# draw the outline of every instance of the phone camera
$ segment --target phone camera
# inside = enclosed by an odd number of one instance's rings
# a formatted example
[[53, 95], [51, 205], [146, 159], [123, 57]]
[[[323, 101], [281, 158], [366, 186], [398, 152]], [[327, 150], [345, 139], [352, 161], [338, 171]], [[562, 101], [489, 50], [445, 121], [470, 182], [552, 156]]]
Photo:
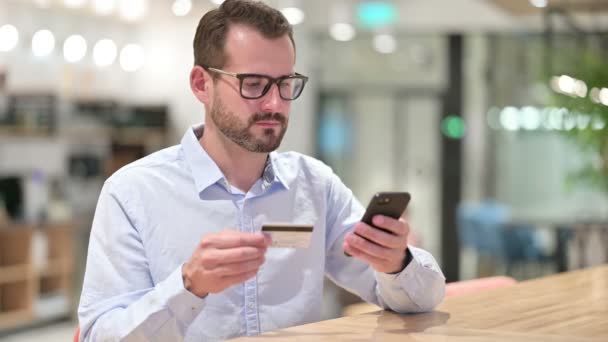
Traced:
[[378, 204], [382, 205], [387, 204], [390, 202], [390, 198], [386, 198], [386, 197], [384, 198], [380, 198], [378, 202]]

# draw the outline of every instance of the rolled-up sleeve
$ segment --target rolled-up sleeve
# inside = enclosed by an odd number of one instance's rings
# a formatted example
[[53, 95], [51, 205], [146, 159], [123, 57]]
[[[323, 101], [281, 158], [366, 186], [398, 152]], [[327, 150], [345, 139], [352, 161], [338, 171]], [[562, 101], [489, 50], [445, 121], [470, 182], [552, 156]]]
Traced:
[[205, 301], [186, 290], [182, 281], [181, 265], [164, 280], [155, 284], [152, 279], [144, 249], [137, 226], [143, 224], [137, 212], [137, 201], [125, 195], [119, 196], [118, 187], [108, 180], [102, 189], [94, 217], [89, 246], [86, 269], [78, 312], [79, 322], [81, 330], [80, 341], [151, 341], [182, 340], [188, 327], [204, 307]]

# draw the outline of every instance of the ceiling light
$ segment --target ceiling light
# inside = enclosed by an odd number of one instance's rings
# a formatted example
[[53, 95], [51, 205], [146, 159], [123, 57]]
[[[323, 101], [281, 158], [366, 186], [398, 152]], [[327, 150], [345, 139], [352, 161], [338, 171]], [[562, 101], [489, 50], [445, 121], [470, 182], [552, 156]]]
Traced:
[[332, 38], [338, 41], [348, 41], [352, 40], [355, 36], [355, 30], [353, 26], [347, 23], [335, 23], [330, 28], [330, 34]]
[[70, 63], [75, 63], [81, 60], [86, 55], [87, 45], [86, 40], [82, 36], [78, 35], [73, 35], [65, 40], [63, 48], [64, 58]]
[[63, 1], [66, 7], [71, 8], [79, 8], [84, 6], [86, 2], [86, 0], [65, 0]]
[[291, 25], [296, 25], [300, 24], [304, 21], [305, 15], [303, 11], [299, 8], [295, 7], [289, 7], [281, 9], [282, 14], [283, 14]]
[[144, 17], [147, 11], [147, 4], [148, 6], [147, 0], [121, 0], [119, 8], [119, 12], [121, 17], [128, 21], [135, 21], [139, 20]]
[[94, 61], [97, 66], [102, 67], [108, 66], [112, 64], [116, 58], [117, 54], [117, 49], [116, 45], [112, 40], [108, 39], [102, 39], [95, 44], [93, 51], [93, 57]]
[[93, 4], [94, 10], [98, 15], [105, 16], [110, 14], [115, 10], [116, 6], [116, 0], [93, 0]]
[[608, 106], [608, 88], [602, 88], [600, 91], [599, 95], [599, 99], [601, 103], [607, 106]]
[[547, 7], [548, 3], [548, 0], [529, 0], [532, 6], [539, 8], [543, 8]]
[[392, 35], [388, 34], [379, 34], [374, 37], [373, 42], [374, 47], [377, 52], [385, 54], [389, 54], [394, 52], [397, 48], [397, 44], [396, 40]]
[[518, 108], [512, 107], [505, 107], [500, 114], [500, 122], [502, 126], [505, 130], [513, 131], [517, 131], [520, 129], [519, 112]]
[[576, 80], [571, 77], [566, 75], [563, 75], [558, 78], [558, 86], [562, 93], [572, 94], [574, 92], [575, 82]]
[[520, 121], [521, 127], [527, 130], [537, 130], [541, 125], [541, 120], [542, 120], [540, 111], [536, 107], [527, 106], [520, 109]]
[[32, 50], [35, 56], [40, 57], [48, 56], [53, 50], [55, 45], [55, 40], [54, 36], [51, 31], [47, 30], [39, 30], [33, 35], [32, 42]]
[[6, 52], [10, 51], [15, 48], [18, 42], [19, 36], [18, 30], [12, 25], [7, 24], [0, 27], [0, 52]]
[[589, 93], [589, 96], [592, 102], [596, 103], [600, 103], [601, 102], [599, 96], [601, 89], [597, 88], [593, 87]]
[[192, 1], [190, 0], [175, 0], [172, 6], [172, 10], [175, 16], [185, 16], [191, 11], [192, 7]]
[[587, 96], [588, 88], [585, 82], [580, 80], [576, 80], [574, 86], [574, 94], [575, 94], [580, 97], [583, 98]]

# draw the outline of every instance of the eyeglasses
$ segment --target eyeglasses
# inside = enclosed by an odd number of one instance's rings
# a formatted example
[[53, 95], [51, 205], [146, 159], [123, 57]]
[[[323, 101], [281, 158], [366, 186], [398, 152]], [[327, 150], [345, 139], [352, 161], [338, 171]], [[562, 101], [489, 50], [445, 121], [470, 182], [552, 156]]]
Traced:
[[234, 77], [240, 80], [240, 95], [246, 99], [258, 99], [264, 96], [271, 88], [273, 84], [277, 84], [280, 97], [284, 100], [291, 101], [297, 99], [301, 94], [308, 79], [308, 77], [297, 73], [294, 75], [283, 76], [275, 78], [265, 75], [249, 73], [232, 73], [219, 69], [208, 67], [204, 67], [209, 71]]

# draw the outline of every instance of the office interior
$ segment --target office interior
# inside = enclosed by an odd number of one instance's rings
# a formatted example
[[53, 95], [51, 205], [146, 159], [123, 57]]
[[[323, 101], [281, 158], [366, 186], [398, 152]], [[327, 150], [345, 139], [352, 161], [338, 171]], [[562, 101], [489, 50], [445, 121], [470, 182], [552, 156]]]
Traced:
[[[433, 253], [449, 282], [505, 275], [519, 282], [552, 274], [608, 263], [608, 1], [600, 0], [331, 0], [266, 0], [271, 5], [280, 9], [294, 26], [297, 49], [296, 71], [311, 77], [303, 94], [292, 106], [290, 125], [280, 151], [293, 150], [313, 156], [329, 164], [364, 205], [376, 191], [409, 191], [413, 197], [406, 215], [412, 227], [412, 243]], [[204, 119], [204, 109], [192, 94], [187, 80], [193, 63], [192, 40], [199, 18], [222, 1], [200, 0], [0, 0], [0, 338], [10, 341], [27, 340], [43, 334], [62, 340], [71, 337], [77, 325], [76, 312], [85, 265], [88, 237], [99, 191], [105, 179], [125, 164], [176, 143], [188, 128]], [[326, 319], [340, 317], [358, 299], [326, 281], [323, 313]]]

